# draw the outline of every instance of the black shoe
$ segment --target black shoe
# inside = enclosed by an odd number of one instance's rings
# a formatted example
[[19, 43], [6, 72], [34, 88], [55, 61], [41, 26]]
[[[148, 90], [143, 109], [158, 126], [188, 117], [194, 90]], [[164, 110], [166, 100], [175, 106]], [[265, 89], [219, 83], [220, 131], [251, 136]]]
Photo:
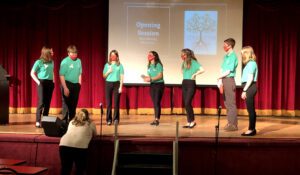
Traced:
[[255, 129], [253, 130], [249, 133], [244, 132], [244, 133], [241, 134], [241, 136], [252, 136], [256, 135], [256, 130]]
[[194, 122], [190, 124], [189, 127], [190, 128], [194, 128], [196, 125], [196, 123]]
[[107, 124], [109, 126], [113, 123], [110, 121], [108, 121]]
[[151, 124], [150, 122], [150, 125], [158, 126], [159, 125], [159, 121], [158, 120], [154, 120]]

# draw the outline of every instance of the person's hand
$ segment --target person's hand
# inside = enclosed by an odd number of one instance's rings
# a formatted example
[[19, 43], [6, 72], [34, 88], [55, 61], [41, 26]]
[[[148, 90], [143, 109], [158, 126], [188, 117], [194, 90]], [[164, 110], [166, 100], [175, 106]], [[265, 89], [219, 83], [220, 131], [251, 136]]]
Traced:
[[219, 89], [223, 84], [222, 83], [222, 79], [217, 79], [217, 85]]
[[68, 88], [63, 88], [64, 92], [64, 94], [67, 98], [70, 94], [70, 92]]
[[148, 76], [144, 77], [144, 79], [145, 82], [150, 82], [151, 80], [152, 79]]
[[196, 78], [196, 75], [194, 73], [191, 78], [193, 80], [197, 79]]
[[113, 71], [112, 66], [109, 66], [109, 68], [107, 72], [108, 74], [112, 72]]
[[121, 93], [122, 93], [122, 87], [119, 87], [118, 92]]
[[247, 92], [242, 92], [241, 97], [244, 101], [246, 98], [247, 98], [246, 93]]

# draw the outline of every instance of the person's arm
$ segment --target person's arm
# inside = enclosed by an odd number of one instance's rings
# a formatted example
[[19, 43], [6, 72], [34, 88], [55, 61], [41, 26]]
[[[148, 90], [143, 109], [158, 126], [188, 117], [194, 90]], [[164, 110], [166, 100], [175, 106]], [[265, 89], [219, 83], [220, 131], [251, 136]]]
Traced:
[[119, 93], [122, 93], [122, 89], [124, 76], [123, 74], [120, 74], [120, 82]]
[[197, 72], [193, 74], [191, 79], [194, 80], [195, 80], [197, 75], [204, 73], [205, 71], [203, 67], [200, 67]]
[[65, 77], [62, 75], [60, 75], [60, 79], [62, 87], [63, 87], [64, 95], [68, 97], [70, 92], [69, 91], [68, 87], [66, 86]]
[[92, 128], [93, 132], [93, 136], [96, 136], [97, 134], [96, 126], [92, 121], [90, 124]]
[[82, 82], [82, 74], [80, 74], [79, 77], [79, 83], [81, 86]]
[[55, 75], [53, 70], [53, 83], [55, 83]]
[[112, 66], [109, 66], [108, 70], [104, 73], [103, 74], [103, 78], [105, 78], [106, 79], [109, 74], [113, 71]]
[[32, 78], [37, 84], [38, 86], [40, 83], [40, 82], [37, 76], [36, 75], [35, 71], [32, 69], [30, 74]]
[[246, 93], [252, 82], [254, 77], [254, 74], [248, 74], [248, 76], [246, 84], [243, 89], [243, 91], [241, 95], [241, 98], [245, 100], [247, 98]]
[[224, 78], [230, 74], [230, 70], [228, 70], [220, 74], [220, 77], [219, 75], [218, 80]]

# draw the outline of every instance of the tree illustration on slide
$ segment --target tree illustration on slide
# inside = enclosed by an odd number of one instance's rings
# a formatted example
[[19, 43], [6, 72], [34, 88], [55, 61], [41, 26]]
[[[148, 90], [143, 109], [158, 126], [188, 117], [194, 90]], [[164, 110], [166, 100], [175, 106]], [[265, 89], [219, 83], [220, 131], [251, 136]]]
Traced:
[[198, 33], [199, 38], [196, 39], [196, 47], [206, 47], [207, 41], [204, 41], [203, 37], [203, 33], [208, 32], [214, 32], [216, 29], [216, 21], [208, 14], [200, 15], [196, 13], [187, 21], [186, 30], [189, 32], [194, 33]]

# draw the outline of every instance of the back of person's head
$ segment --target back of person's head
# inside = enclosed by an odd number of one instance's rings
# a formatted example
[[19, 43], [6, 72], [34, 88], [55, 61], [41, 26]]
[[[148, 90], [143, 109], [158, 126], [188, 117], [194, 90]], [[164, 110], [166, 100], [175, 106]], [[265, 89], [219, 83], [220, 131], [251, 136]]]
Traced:
[[231, 46], [232, 50], [234, 48], [235, 44], [235, 40], [233, 38], [229, 38], [225, 40], [224, 41], [224, 42]]
[[89, 112], [85, 109], [81, 109], [76, 115], [73, 120], [72, 123], [73, 125], [78, 126], [82, 126], [86, 124], [87, 123], [89, 124], [91, 122], [89, 116]]

